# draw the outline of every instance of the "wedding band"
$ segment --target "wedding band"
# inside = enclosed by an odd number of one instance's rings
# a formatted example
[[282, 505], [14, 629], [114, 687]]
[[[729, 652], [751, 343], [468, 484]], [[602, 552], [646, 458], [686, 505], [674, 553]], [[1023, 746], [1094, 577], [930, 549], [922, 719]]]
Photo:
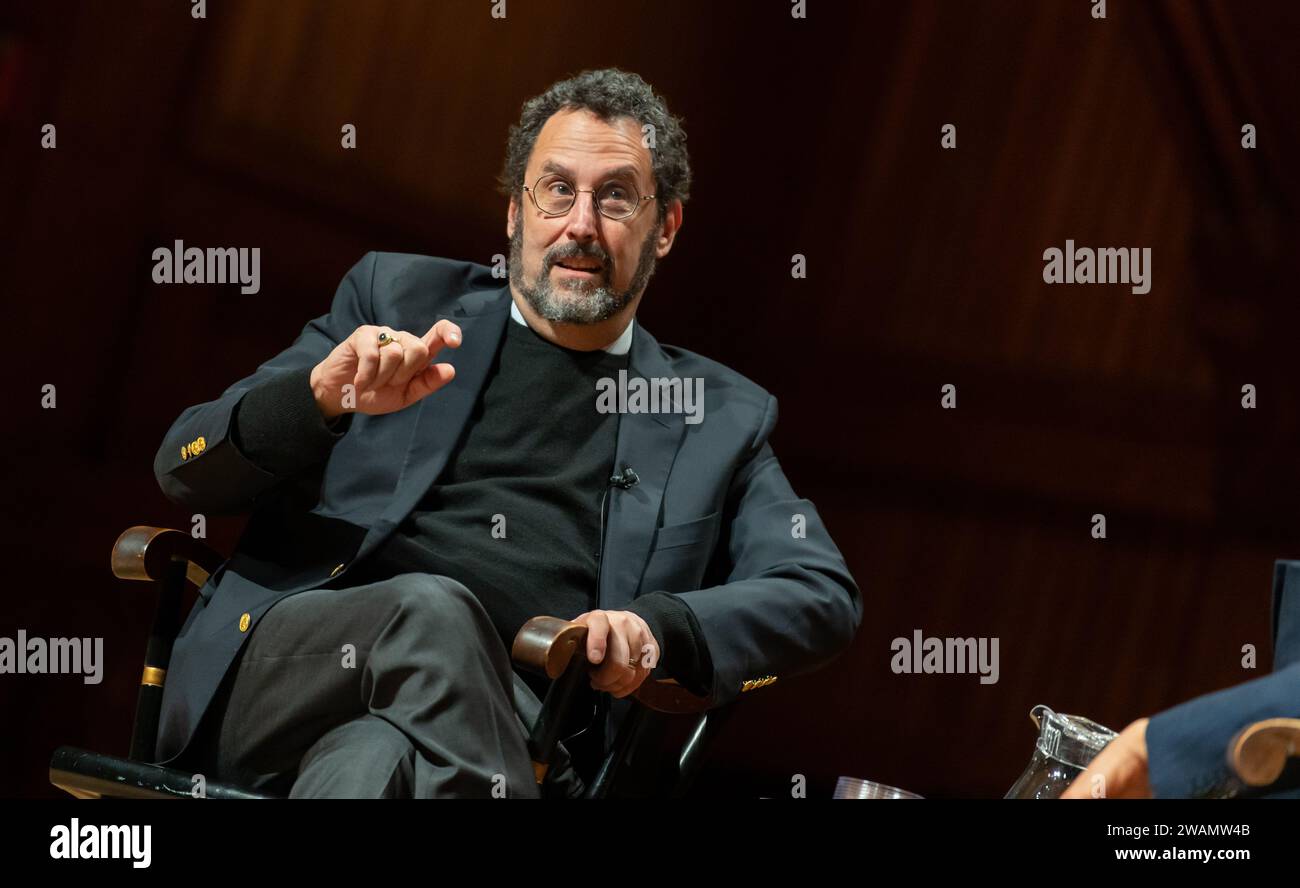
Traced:
[[628, 662], [629, 667], [633, 668], [633, 669], [637, 668], [639, 664], [638, 660], [634, 658], [630, 658]]
[[381, 331], [378, 335], [378, 347], [381, 348], [386, 345], [398, 342], [396, 338], [392, 336], [391, 337], [387, 331]]

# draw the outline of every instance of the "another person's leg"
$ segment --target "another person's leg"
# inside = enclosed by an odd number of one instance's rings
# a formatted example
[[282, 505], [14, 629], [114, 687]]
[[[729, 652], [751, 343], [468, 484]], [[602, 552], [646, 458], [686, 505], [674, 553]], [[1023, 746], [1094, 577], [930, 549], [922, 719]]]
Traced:
[[[216, 758], [220, 779], [257, 786], [303, 768], [292, 794], [383, 795], [404, 787], [424, 797], [491, 797], [496, 785], [503, 785], [507, 797], [537, 797], [524, 729], [515, 708], [515, 677], [507, 653], [482, 606], [465, 586], [446, 577], [412, 573], [357, 587], [304, 591], [278, 602], [261, 618], [238, 663], [217, 737]], [[415, 751], [411, 759], [401, 738]]]

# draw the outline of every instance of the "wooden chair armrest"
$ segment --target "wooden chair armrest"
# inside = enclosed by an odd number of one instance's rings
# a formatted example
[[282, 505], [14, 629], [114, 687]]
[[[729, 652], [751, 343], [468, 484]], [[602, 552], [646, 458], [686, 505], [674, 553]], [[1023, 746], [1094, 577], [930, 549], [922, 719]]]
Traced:
[[[586, 626], [557, 618], [540, 615], [527, 621], [517, 634], [512, 645], [512, 659], [520, 665], [554, 680], [563, 673], [574, 656], [585, 656]], [[644, 681], [633, 696], [651, 710], [672, 714], [702, 712], [712, 707], [712, 698], [696, 696], [672, 679]]]
[[1272, 718], [1253, 723], [1240, 731], [1229, 744], [1228, 759], [1234, 772], [1248, 786], [1258, 787], [1270, 785], [1280, 777], [1286, 765], [1288, 757], [1300, 755], [1300, 719], [1288, 718]]
[[575, 655], [585, 655], [584, 648], [588, 630], [586, 626], [557, 618], [539, 615], [528, 620], [516, 635], [512, 647], [512, 659], [520, 665], [553, 680], [563, 673]]
[[113, 546], [111, 564], [114, 575], [122, 579], [137, 580], [160, 580], [168, 564], [174, 561], [186, 561], [186, 578], [197, 587], [201, 587], [224, 560], [220, 554], [204, 543], [179, 530], [140, 525], [129, 528], [122, 533]]

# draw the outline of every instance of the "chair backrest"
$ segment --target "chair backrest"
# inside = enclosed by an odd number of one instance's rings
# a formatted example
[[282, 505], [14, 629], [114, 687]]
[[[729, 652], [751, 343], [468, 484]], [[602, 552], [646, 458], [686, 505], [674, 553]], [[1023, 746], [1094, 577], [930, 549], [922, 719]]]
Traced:
[[187, 580], [200, 588], [223, 561], [222, 556], [204, 543], [178, 530], [148, 526], [134, 526], [121, 533], [113, 547], [111, 561], [113, 573], [120, 578], [140, 581], [153, 580], [157, 596], [140, 685], [129, 755], [133, 761], [152, 762], [155, 757], [164, 683], [175, 639], [180, 629], [184, 587]]

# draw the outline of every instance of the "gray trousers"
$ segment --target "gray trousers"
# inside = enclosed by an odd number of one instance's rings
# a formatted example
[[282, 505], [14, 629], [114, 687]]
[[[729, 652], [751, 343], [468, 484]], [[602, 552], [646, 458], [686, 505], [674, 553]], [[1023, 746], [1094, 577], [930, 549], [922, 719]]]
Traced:
[[[290, 797], [539, 798], [526, 738], [542, 704], [512, 668], [510, 657], [481, 604], [463, 584], [444, 576], [409, 573], [361, 586], [303, 591], [276, 602], [259, 622], [213, 705], [219, 708], [200, 756], [221, 780], [255, 788], [281, 786], [292, 778]], [[547, 795], [578, 796], [583, 787], [562, 746]]]

